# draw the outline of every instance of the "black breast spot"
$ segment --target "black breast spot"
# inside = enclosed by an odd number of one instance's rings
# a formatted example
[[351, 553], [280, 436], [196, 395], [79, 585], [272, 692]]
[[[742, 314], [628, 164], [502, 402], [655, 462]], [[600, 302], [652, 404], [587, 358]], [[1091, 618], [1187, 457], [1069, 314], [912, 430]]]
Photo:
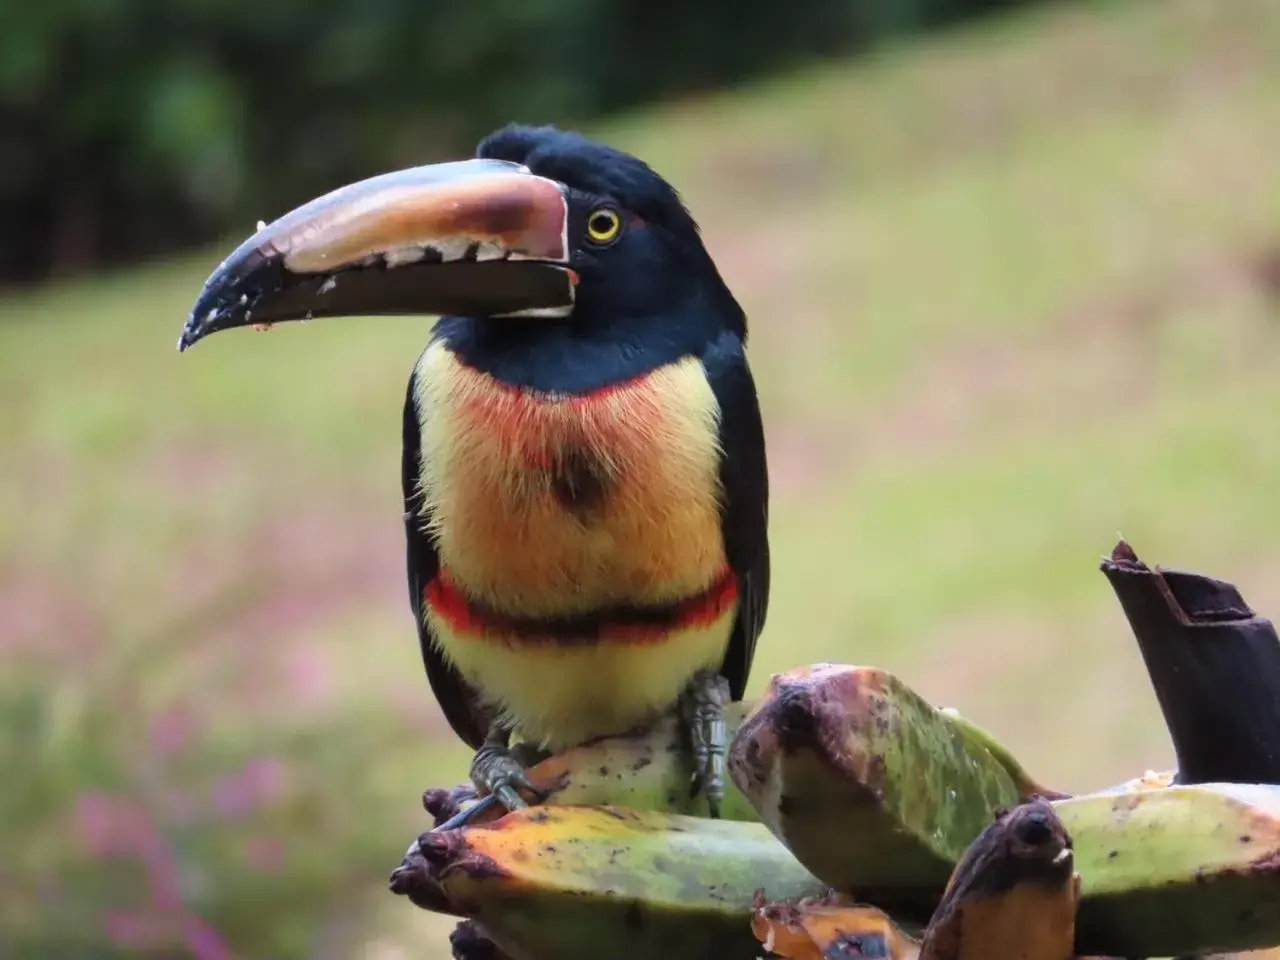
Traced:
[[568, 511], [581, 514], [597, 509], [604, 503], [614, 482], [604, 464], [590, 451], [578, 444], [561, 449], [552, 473], [551, 490], [558, 503]]

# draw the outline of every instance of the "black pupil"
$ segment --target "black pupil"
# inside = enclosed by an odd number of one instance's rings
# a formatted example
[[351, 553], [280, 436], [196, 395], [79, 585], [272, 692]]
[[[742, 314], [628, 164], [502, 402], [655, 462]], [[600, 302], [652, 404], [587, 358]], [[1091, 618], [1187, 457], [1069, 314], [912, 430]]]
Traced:
[[611, 214], [603, 213], [597, 213], [592, 216], [591, 223], [591, 228], [594, 233], [603, 234], [609, 233], [613, 229], [614, 223], [614, 219]]

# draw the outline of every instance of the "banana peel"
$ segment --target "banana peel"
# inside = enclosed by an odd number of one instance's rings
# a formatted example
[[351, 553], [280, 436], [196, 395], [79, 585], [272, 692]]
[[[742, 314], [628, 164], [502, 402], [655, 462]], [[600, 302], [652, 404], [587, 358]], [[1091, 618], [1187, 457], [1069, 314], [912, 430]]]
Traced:
[[769, 827], [808, 870], [836, 890], [882, 906], [901, 922], [924, 922], [934, 913], [955, 865], [1001, 809], [1011, 809], [1038, 792], [1050, 804], [1072, 838], [1082, 887], [1077, 933], [1079, 953], [1109, 956], [1158, 956], [1260, 949], [1280, 943], [1280, 787], [1218, 784], [1176, 785], [1172, 773], [1149, 772], [1114, 789], [1073, 797], [1039, 788], [983, 730], [927, 703], [889, 673], [868, 667], [817, 665], [775, 676], [765, 696], [744, 720], [729, 749], [729, 773]]
[[1159, 771], [1149, 770], [1143, 774], [1117, 785], [1114, 789], [1118, 791], [1135, 792], [1169, 787], [1174, 785], [1176, 781], [1176, 771], [1172, 770]]
[[1069, 960], [1075, 953], [1075, 927], [1082, 883], [1074, 868], [1073, 841], [1051, 805], [1037, 798], [1001, 815], [975, 839], [953, 871], [939, 905], [924, 934], [919, 960]]
[[820, 664], [774, 676], [764, 696], [742, 723], [728, 750], [729, 777], [757, 809], [761, 819], [809, 870], [839, 891], [855, 894], [910, 919], [928, 919], [958, 859], [1000, 811], [1017, 805], [1028, 791], [1039, 788], [1006, 753], [992, 752], [990, 735], [948, 712], [935, 708], [890, 673], [875, 668]]
[[[694, 764], [677, 716], [669, 714], [644, 731], [610, 737], [556, 753], [527, 768], [526, 775], [543, 796], [541, 803], [549, 805], [618, 805], [638, 810], [660, 811], [708, 817], [706, 799], [693, 791]], [[1065, 796], [1040, 785], [992, 735], [950, 708], [935, 710], [897, 680], [889, 678], [887, 699], [905, 698], [904, 711], [915, 710], [944, 726], [951, 736], [959, 736], [966, 757], [980, 757], [986, 766], [1002, 767], [1014, 789], [1005, 799], [1042, 795]], [[452, 788], [432, 788], [423, 793], [423, 805], [438, 827], [478, 798], [477, 790], [470, 783]], [[753, 802], [731, 778], [722, 804], [721, 819], [757, 822], [761, 819]], [[770, 701], [773, 686], [762, 700], [728, 703], [725, 712], [727, 739], [732, 742], [747, 717], [756, 714]], [[479, 815], [474, 822], [491, 822], [501, 817], [505, 810], [496, 806]], [[821, 668], [825, 671], [858, 670], [887, 677], [882, 671], [843, 667]]]
[[[832, 862], [806, 865], [840, 889], [857, 890], [900, 912], [905, 922], [925, 923], [952, 868], [972, 838], [991, 822], [994, 812], [1043, 789], [990, 734], [950, 710], [937, 710], [895, 678], [876, 669], [820, 665], [775, 677], [761, 701], [730, 704], [725, 721], [733, 745], [722, 819], [750, 823], [772, 816], [770, 827], [784, 842], [801, 850], [830, 849]], [[644, 733], [607, 738], [553, 755], [528, 768], [529, 779], [545, 794], [541, 807], [614, 805], [636, 810], [706, 817], [705, 800], [693, 795], [693, 765], [676, 717], [669, 716]], [[794, 727], [791, 744], [806, 731], [831, 738], [876, 781], [852, 779], [839, 794], [825, 793], [831, 778], [813, 766], [818, 746], [797, 754], [761, 750], [751, 730], [767, 735], [775, 720]], [[477, 797], [474, 787], [427, 790], [423, 803], [438, 827]], [[773, 760], [784, 764], [773, 781], [786, 785], [775, 808], [761, 802], [752, 771]], [[840, 818], [838, 844], [823, 834], [834, 816]], [[496, 806], [472, 822], [495, 823], [504, 813]], [[806, 835], [810, 823], [818, 830]]]
[[425, 909], [470, 919], [482, 927], [486, 939], [512, 960], [640, 960], [718, 957], [753, 960], [759, 951], [750, 923], [757, 889], [778, 900], [825, 894], [827, 888], [806, 871], [763, 825], [609, 806], [544, 805], [517, 810], [493, 822], [421, 835], [392, 876], [391, 887]]
[[1074, 929], [1081, 883], [1073, 868], [1072, 841], [1051, 807], [1042, 800], [1034, 800], [1000, 816], [971, 844], [949, 878], [943, 897], [919, 941], [899, 927], [887, 913], [838, 894], [791, 903], [757, 902], [752, 922], [753, 931], [766, 950], [789, 960], [827, 960], [844, 957], [877, 957], [886, 960], [1069, 960], [1074, 954]]
[[1077, 944], [1081, 953], [1121, 956], [1175, 956], [1191, 953], [1247, 951], [1280, 945], [1280, 786], [1233, 784], [1200, 784], [1114, 790], [1053, 801], [1053, 808], [1074, 840], [1076, 867], [1082, 878], [1082, 899], [1077, 926]]
[[1050, 798], [1064, 798], [1069, 795], [1047, 787], [1030, 775], [1009, 749], [1000, 742], [994, 735], [974, 722], [962, 716], [956, 708], [938, 708], [939, 714], [950, 719], [964, 740], [967, 752], [980, 752], [985, 750], [994, 760], [1002, 766], [1013, 782], [1019, 798], [1024, 801], [1035, 797]]
[[[812, 873], [837, 890], [871, 901], [908, 921], [932, 914], [952, 868], [1001, 807], [1012, 808], [1023, 798], [1007, 767], [952, 718], [934, 709], [889, 675], [869, 668], [819, 666], [776, 676], [767, 695], [743, 723], [729, 751], [730, 776], [759, 809], [761, 818]], [[1083, 880], [1077, 940], [1081, 953], [1116, 956], [1172, 956], [1189, 952], [1248, 950], [1280, 944], [1280, 787], [1237, 785], [1175, 786], [1169, 773], [1150, 773], [1110, 791], [1074, 797], [1050, 793], [1053, 808], [1074, 840], [1077, 869]]]
[[757, 896], [752, 921], [752, 932], [767, 952], [787, 960], [824, 960], [831, 957], [875, 957], [887, 960], [917, 960], [920, 944], [896, 924], [889, 915], [879, 908], [859, 903], [841, 894], [795, 901], [768, 902], [761, 891]]
[[[747, 930], [757, 877], [795, 874], [806, 876], [816, 896], [830, 887], [886, 910], [905, 930], [922, 930], [942, 901], [955, 866], [1001, 811], [1038, 796], [1050, 803], [1074, 840], [1074, 858], [1083, 883], [1075, 936], [1080, 955], [1158, 956], [1258, 950], [1280, 943], [1280, 787], [1175, 784], [1172, 772], [1151, 772], [1106, 791], [1073, 797], [1043, 788], [985, 731], [948, 710], [935, 709], [893, 676], [877, 669], [822, 664], [776, 676], [761, 701], [731, 707], [728, 724], [732, 737], [724, 821], [706, 820], [705, 805], [691, 790], [692, 768], [676, 719], [669, 717], [646, 734], [611, 738], [558, 754], [531, 768], [530, 778], [549, 793], [540, 807], [558, 826], [566, 848], [584, 844], [597, 857], [608, 831], [575, 841], [573, 831], [596, 822], [580, 811], [565, 819], [565, 809], [610, 808], [658, 828], [614, 828], [612, 851], [635, 881], [656, 891], [656, 903], [645, 893], [634, 908], [663, 930], [657, 941], [719, 942], [731, 926], [714, 910], [696, 924], [687, 912], [665, 927], [673, 901], [656, 878], [665, 870], [694, 871], [695, 903], [721, 873], [734, 878], [731, 912]], [[585, 860], [569, 877], [519, 874], [513, 910], [471, 912], [456, 868], [443, 888], [429, 867], [450, 850], [509, 822], [505, 818], [450, 832], [465, 840], [424, 840], [417, 861], [430, 882], [412, 884], [420, 907], [478, 919], [512, 960], [538, 956], [538, 951], [520, 953], [521, 944], [548, 945], [552, 956], [572, 956], [572, 942], [560, 942], [519, 905], [536, 911], [546, 897], [572, 905], [585, 929], [608, 930], [618, 921], [616, 891], [596, 901], [601, 882]], [[427, 792], [427, 808], [440, 820], [476, 794], [464, 789]], [[652, 848], [658, 835], [677, 838], [678, 855], [656, 860]], [[759, 843], [771, 832], [778, 839], [761, 860]], [[510, 822], [522, 823], [534, 814], [520, 810]], [[733, 844], [746, 842], [741, 863]], [[716, 935], [696, 933], [699, 922]]]

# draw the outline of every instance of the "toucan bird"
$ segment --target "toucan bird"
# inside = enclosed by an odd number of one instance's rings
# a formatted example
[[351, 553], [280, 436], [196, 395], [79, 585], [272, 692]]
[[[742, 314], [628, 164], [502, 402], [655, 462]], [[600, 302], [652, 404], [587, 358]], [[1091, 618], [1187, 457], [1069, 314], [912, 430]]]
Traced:
[[742, 698], [766, 614], [770, 577], [766, 448], [756, 390], [745, 353], [746, 318], [700, 239], [699, 229], [674, 188], [639, 159], [582, 135], [554, 128], [510, 125], [483, 138], [473, 159], [401, 170], [342, 187], [262, 226], [210, 276], [182, 332], [180, 350], [219, 330], [312, 317], [420, 313], [439, 317], [410, 377], [403, 413], [402, 480], [409, 594], [429, 682], [453, 730], [476, 751], [471, 778], [509, 808], [526, 805], [517, 788], [535, 793], [512, 749], [512, 734], [540, 749], [558, 749], [644, 727], [668, 710], [681, 709], [695, 756], [694, 782], [716, 817], [724, 789], [724, 702]]

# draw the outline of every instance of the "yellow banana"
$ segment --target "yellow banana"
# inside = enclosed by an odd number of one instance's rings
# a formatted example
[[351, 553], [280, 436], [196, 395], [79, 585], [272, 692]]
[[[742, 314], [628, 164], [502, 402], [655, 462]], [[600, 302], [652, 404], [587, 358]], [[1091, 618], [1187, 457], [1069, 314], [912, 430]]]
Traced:
[[476, 920], [495, 944], [513, 960], [641, 960], [719, 957], [752, 960], [760, 951], [750, 927], [756, 890], [775, 900], [822, 894], [827, 888], [808, 873], [762, 825], [621, 808], [552, 805], [524, 808], [490, 823], [426, 834], [416, 843], [392, 878], [392, 887], [426, 908]]
[[844, 954], [855, 957], [877, 957], [886, 960], [916, 960], [920, 950], [920, 943], [898, 927], [884, 911], [837, 894], [821, 898], [807, 898], [799, 901], [771, 902], [758, 898], [752, 922], [753, 933], [767, 951], [787, 960], [824, 960]]

